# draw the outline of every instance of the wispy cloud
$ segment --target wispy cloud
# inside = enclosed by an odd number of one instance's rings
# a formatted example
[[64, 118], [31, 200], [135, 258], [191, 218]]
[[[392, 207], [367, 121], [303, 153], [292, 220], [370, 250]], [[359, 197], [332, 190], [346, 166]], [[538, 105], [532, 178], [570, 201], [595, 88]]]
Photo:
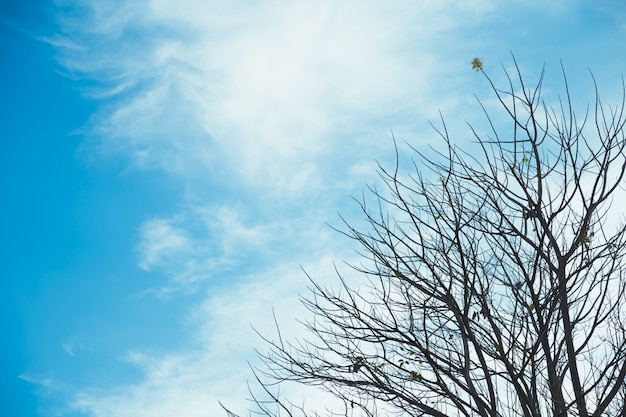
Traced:
[[146, 221], [140, 228], [139, 259], [139, 266], [146, 271], [159, 270], [167, 274], [173, 283], [163, 290], [188, 289], [197, 289], [200, 284], [237, 268], [240, 274], [246, 269], [242, 264], [267, 265], [267, 257], [275, 259], [277, 251], [273, 246], [277, 244], [280, 236], [290, 233], [288, 219], [272, 224], [265, 224], [261, 218], [249, 219], [250, 224], [245, 223], [241, 216], [250, 216], [240, 209], [229, 207], [196, 206], [187, 208], [170, 218], [153, 218]]
[[85, 345], [81, 343], [77, 343], [72, 341], [64, 341], [62, 342], [61, 343], [61, 348], [68, 356], [73, 357], [80, 351], [85, 350]]
[[470, 59], [469, 50], [451, 62], [440, 51], [452, 38], [459, 49], [463, 40], [454, 36], [458, 28], [476, 26], [491, 7], [489, 2], [406, 2], [385, 6], [377, 2], [270, 2], [232, 4], [189, 1], [116, 2], [106, 7], [97, 2], [85, 1], [75, 19], [65, 18], [68, 34], [81, 48], [64, 50], [61, 61], [68, 69], [105, 82], [98, 86], [100, 96], [107, 96], [101, 85], [106, 85], [112, 98], [94, 120], [93, 134], [103, 151], [126, 154], [136, 168], [161, 169], [184, 175], [208, 175], [217, 182], [227, 177], [232, 182], [257, 187], [295, 191], [305, 186], [321, 186], [328, 175], [354, 163], [363, 155], [370, 158], [389, 144], [381, 145], [381, 131], [373, 128], [378, 120], [393, 120], [397, 129], [407, 114], [435, 115], [439, 106], [429, 101], [438, 82], [454, 84], [453, 74], [466, 69], [458, 65]]
[[258, 207], [225, 206], [187, 206], [170, 218], [153, 218], [146, 220], [139, 230], [140, 241], [138, 245], [139, 266], [146, 271], [159, 271], [169, 278], [166, 286], [149, 291], [163, 294], [178, 290], [193, 291], [201, 289], [203, 284], [227, 281], [237, 282], [238, 277], [244, 277], [253, 272], [290, 262], [305, 263], [331, 251], [339, 255], [342, 251], [343, 244], [333, 240], [335, 233], [327, 226], [326, 221], [339, 221], [333, 206], [322, 203], [313, 207], [304, 207], [300, 204], [291, 206], [277, 202], [273, 208], [263, 208], [263, 202], [258, 200]]
[[[275, 337], [276, 333], [272, 317], [273, 311], [277, 316], [283, 332], [290, 337], [302, 336], [302, 329], [295, 319], [305, 317], [305, 310], [294, 295], [303, 290], [306, 280], [298, 263], [285, 263], [249, 273], [235, 284], [219, 292], [209, 291], [205, 299], [190, 310], [187, 323], [197, 329], [194, 345], [159, 355], [140, 350], [129, 350], [122, 360], [141, 371], [141, 379], [133, 383], [124, 383], [113, 389], [92, 388], [81, 390], [70, 407], [98, 416], [134, 417], [165, 415], [195, 416], [206, 415], [223, 415], [218, 400], [243, 413], [251, 404], [244, 400], [249, 397], [247, 383], [253, 375], [245, 363], [248, 359], [255, 366], [254, 344], [261, 341], [251, 326], [268, 337]], [[318, 257], [313, 257], [310, 272], [321, 277], [330, 264], [331, 254], [327, 253], [320, 267]], [[313, 401], [316, 394], [312, 393], [307, 402]]]

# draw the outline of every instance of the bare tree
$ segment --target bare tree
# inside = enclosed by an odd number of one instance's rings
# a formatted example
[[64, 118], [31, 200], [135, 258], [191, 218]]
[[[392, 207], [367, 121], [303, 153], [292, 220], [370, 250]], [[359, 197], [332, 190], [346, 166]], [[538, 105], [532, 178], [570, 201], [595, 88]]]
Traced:
[[491, 130], [485, 135], [470, 127], [477, 145], [473, 152], [464, 152], [453, 145], [443, 120], [437, 130], [445, 146], [436, 159], [415, 149], [414, 173], [404, 173], [397, 164], [393, 169], [379, 168], [385, 189], [369, 188], [375, 204], [373, 211], [364, 198], [360, 203], [369, 226], [362, 231], [346, 222], [342, 232], [357, 242], [364, 262], [352, 268], [367, 277], [366, 291], [338, 273], [339, 288], [332, 290], [312, 282], [311, 294], [302, 300], [314, 318], [304, 323], [311, 337], [290, 342], [281, 336], [267, 338], [269, 353], [261, 355], [266, 366], [260, 371], [269, 402], [259, 402], [261, 415], [307, 415], [306, 411], [271, 393], [272, 384], [290, 381], [323, 388], [344, 402], [343, 408], [323, 411], [330, 415], [475, 416], [582, 416], [626, 416], [626, 227], [623, 220], [626, 153], [624, 99], [618, 107], [604, 107], [598, 96], [581, 119], [575, 116], [565, 73], [565, 95], [551, 108], [542, 101], [543, 70], [535, 87], [526, 86], [516, 61], [513, 73], [506, 70], [508, 89], [500, 90], [475, 59], [472, 67], [485, 76], [509, 121], [503, 128], [480, 102]]

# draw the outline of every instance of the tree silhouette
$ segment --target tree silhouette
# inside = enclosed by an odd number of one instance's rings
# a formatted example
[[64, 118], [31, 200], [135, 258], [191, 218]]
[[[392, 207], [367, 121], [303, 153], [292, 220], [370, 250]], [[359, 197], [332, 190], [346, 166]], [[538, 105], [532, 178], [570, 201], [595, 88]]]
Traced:
[[399, 162], [391, 169], [379, 166], [384, 189], [370, 188], [373, 209], [365, 198], [359, 202], [369, 227], [359, 229], [346, 222], [340, 231], [358, 244], [364, 262], [351, 267], [367, 278], [367, 286], [353, 286], [339, 272], [335, 291], [311, 281], [311, 293], [302, 300], [313, 316], [305, 324], [309, 338], [289, 341], [279, 333], [274, 339], [264, 336], [270, 350], [261, 356], [265, 365], [254, 372], [269, 396], [267, 401], [256, 401], [260, 415], [318, 415], [272, 393], [273, 384], [290, 381], [323, 388], [342, 401], [343, 407], [321, 411], [330, 415], [359, 416], [557, 416], [626, 416], [626, 284], [624, 202], [626, 151], [623, 80], [621, 105], [606, 108], [597, 97], [582, 119], [575, 116], [565, 74], [564, 96], [551, 108], [541, 98], [544, 71], [533, 89], [526, 85], [514, 58], [515, 70], [506, 72], [507, 90], [498, 89], [477, 58], [472, 67], [484, 75], [509, 121], [506, 125], [494, 119], [481, 102], [490, 131], [484, 134], [469, 126], [477, 145], [470, 153], [454, 146], [443, 119], [437, 131], [445, 146], [436, 159], [415, 149], [413, 173], [402, 171]]

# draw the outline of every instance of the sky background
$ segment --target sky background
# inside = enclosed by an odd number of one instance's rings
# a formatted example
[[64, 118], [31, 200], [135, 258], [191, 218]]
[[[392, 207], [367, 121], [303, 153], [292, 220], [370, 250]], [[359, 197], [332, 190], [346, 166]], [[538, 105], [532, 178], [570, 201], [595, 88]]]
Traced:
[[[338, 213], [358, 225], [361, 220], [355, 201], [367, 184], [376, 184], [376, 162], [393, 163], [392, 130], [403, 153], [409, 153], [407, 143], [422, 149], [439, 141], [431, 126], [441, 111], [457, 144], [470, 147], [471, 137], [464, 122], [484, 123], [474, 95], [492, 104], [486, 79], [470, 69], [473, 57], [480, 57], [496, 82], [502, 82], [502, 64], [510, 68], [512, 50], [526, 79], [532, 84], [546, 64], [545, 97], [554, 99], [563, 86], [560, 65], [563, 61], [575, 102], [581, 111], [594, 96], [589, 70], [595, 74], [604, 101], [617, 103], [626, 62], [626, 3], [616, 0], [493, 1], [489, 0], [386, 1], [34, 0], [3, 0], [0, 4], [0, 286], [1, 331], [0, 414], [4, 416], [192, 417], [221, 415], [218, 399], [242, 415], [247, 408], [247, 382], [254, 378], [248, 366], [265, 347], [250, 325], [271, 336], [274, 311], [285, 333], [295, 337], [302, 332], [294, 319], [305, 317], [297, 296], [306, 293], [307, 280], [302, 268], [318, 281], [333, 285], [335, 263], [358, 260], [354, 245], [326, 225], [340, 225]], [[292, 387], [285, 391], [300, 400], [305, 392]]]

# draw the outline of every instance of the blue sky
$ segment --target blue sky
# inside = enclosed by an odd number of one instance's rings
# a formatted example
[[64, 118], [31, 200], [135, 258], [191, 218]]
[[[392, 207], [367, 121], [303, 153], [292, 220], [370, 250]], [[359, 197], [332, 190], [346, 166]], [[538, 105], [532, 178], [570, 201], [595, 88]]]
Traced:
[[[333, 284], [333, 262], [357, 259], [353, 244], [330, 230], [325, 223], [339, 224], [337, 212], [358, 223], [360, 219], [351, 195], [359, 196], [366, 184], [376, 184], [375, 161], [392, 161], [391, 129], [399, 142], [421, 147], [438, 141], [428, 122], [437, 120], [440, 109], [459, 145], [470, 141], [465, 121], [482, 122], [473, 94], [490, 103], [486, 81], [471, 69], [471, 60], [478, 55], [494, 79], [502, 80], [501, 63], [510, 67], [512, 50], [528, 80], [534, 81], [545, 63], [547, 98], [562, 88], [559, 59], [563, 61], [577, 104], [593, 99], [588, 69], [593, 70], [606, 102], [616, 101], [626, 62], [626, 5], [618, 1], [489, 1], [356, 1], [56, 0], [8, 0], [0, 3], [1, 92], [0, 106], [0, 233], [2, 334], [1, 414], [9, 416], [220, 416], [218, 399], [243, 414], [255, 349], [264, 346], [249, 326], [271, 333], [273, 309], [289, 335], [301, 332], [294, 319], [304, 316], [296, 298], [307, 286], [301, 265], [316, 279]], [[292, 386], [291, 393], [300, 399], [305, 393]]]

